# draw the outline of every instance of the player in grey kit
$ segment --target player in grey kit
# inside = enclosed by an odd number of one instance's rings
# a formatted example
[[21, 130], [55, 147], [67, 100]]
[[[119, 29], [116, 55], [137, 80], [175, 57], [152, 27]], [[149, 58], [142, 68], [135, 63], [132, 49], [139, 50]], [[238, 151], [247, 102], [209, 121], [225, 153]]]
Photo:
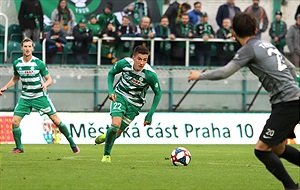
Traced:
[[230, 76], [244, 66], [247, 66], [259, 79], [263, 86], [269, 93], [272, 106], [271, 114], [265, 125], [254, 150], [256, 156], [277, 179], [283, 183], [285, 189], [300, 189], [287, 172], [279, 158], [283, 158], [300, 167], [300, 152], [295, 148], [286, 144], [286, 138], [295, 137], [293, 130], [299, 121], [300, 109], [299, 101], [300, 94], [300, 90], [295, 81], [296, 77], [295, 67], [270, 43], [259, 39], [255, 37], [256, 31], [256, 20], [253, 15], [246, 13], [238, 13], [233, 20], [233, 34], [242, 46], [238, 51], [233, 59], [226, 65], [218, 69], [203, 72], [191, 71], [187, 81], [198, 80], [218, 80], [226, 78]]

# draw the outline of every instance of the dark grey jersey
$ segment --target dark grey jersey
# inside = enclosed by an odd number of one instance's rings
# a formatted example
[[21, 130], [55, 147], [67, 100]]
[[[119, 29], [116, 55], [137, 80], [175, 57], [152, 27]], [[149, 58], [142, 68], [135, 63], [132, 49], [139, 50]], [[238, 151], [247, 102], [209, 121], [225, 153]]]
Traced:
[[216, 80], [226, 78], [228, 77], [241, 68], [241, 67], [246, 66], [257, 76], [265, 89], [270, 95], [270, 102], [273, 104], [281, 102], [285, 102], [293, 100], [299, 99], [300, 94], [300, 90], [296, 83], [295, 78], [295, 67], [270, 43], [266, 41], [255, 38], [249, 39], [246, 45], [239, 49], [234, 58], [225, 66], [219, 69], [203, 72], [198, 79], [203, 80]]

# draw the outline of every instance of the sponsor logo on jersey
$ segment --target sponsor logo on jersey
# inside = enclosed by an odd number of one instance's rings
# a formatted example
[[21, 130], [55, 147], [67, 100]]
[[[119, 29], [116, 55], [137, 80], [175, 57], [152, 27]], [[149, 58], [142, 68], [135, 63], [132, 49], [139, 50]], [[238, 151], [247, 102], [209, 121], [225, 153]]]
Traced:
[[34, 70], [23, 70], [25, 71], [20, 70], [17, 72], [21, 75], [34, 75]]
[[139, 85], [142, 83], [138, 80], [134, 78], [131, 78], [131, 81], [136, 84]]

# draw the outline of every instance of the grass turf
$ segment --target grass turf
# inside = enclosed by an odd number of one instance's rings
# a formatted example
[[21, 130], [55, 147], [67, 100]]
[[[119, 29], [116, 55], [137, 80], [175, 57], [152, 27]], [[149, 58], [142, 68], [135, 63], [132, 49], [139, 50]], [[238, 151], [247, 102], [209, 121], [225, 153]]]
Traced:
[[[0, 145], [1, 162], [0, 169], [1, 174], [0, 185], [0, 189], [95, 189], [174, 189], [178, 190], [197, 189], [215, 189], [272, 190], [270, 189], [279, 190], [283, 189], [281, 183], [272, 176], [256, 158], [253, 153], [253, 145], [178, 145], [186, 148], [192, 153], [192, 159], [190, 165], [186, 167], [174, 166], [169, 159], [172, 150], [178, 146], [174, 145], [114, 145], [112, 153], [112, 163], [101, 163], [103, 149], [103, 145], [80, 145], [81, 153], [75, 156], [68, 145], [24, 145], [25, 154], [7, 154], [15, 146], [11, 145]], [[296, 182], [300, 182], [300, 168], [283, 161], [288, 171]], [[295, 145], [298, 150], [300, 145]]]

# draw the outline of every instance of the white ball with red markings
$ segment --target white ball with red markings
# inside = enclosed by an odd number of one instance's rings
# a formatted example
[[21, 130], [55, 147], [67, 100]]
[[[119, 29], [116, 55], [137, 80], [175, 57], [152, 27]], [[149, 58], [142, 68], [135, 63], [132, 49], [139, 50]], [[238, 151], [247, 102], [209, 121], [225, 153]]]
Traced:
[[178, 166], [187, 166], [191, 161], [191, 156], [190, 152], [185, 148], [183, 147], [180, 147], [176, 148], [172, 151], [171, 156], [171, 160], [173, 164], [173, 165]]

